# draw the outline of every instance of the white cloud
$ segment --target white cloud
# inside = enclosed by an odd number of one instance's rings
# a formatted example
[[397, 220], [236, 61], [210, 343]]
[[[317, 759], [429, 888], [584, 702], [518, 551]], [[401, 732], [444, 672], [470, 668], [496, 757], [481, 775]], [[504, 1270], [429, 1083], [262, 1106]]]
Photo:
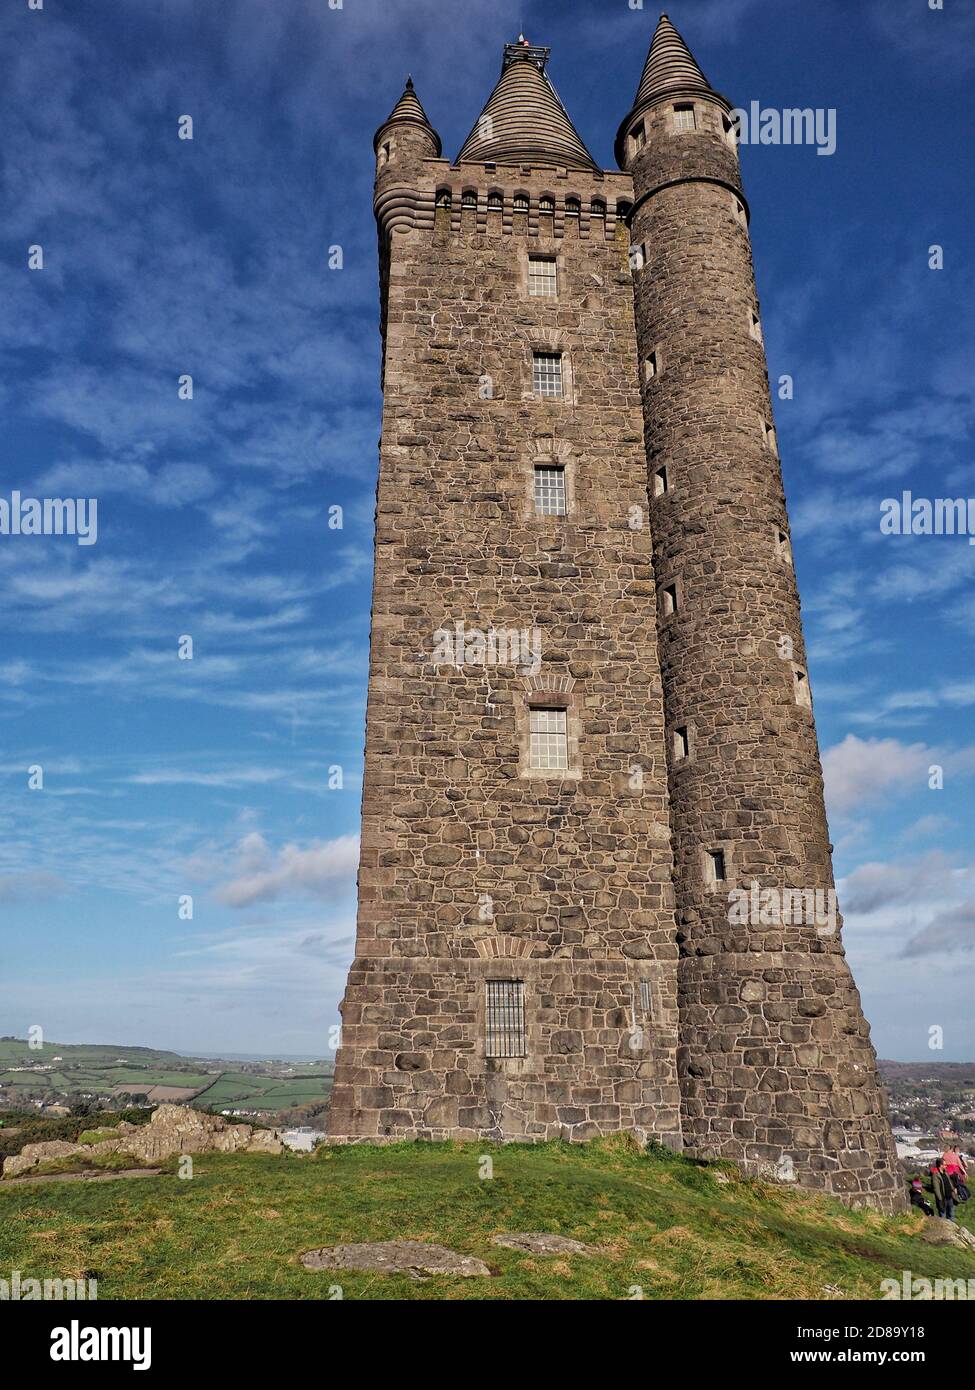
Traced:
[[304, 850], [293, 844], [288, 844], [274, 854], [261, 834], [253, 832], [241, 840], [237, 848], [238, 859], [233, 877], [218, 887], [216, 897], [224, 905], [239, 908], [262, 902], [299, 895], [330, 897], [336, 884], [354, 876], [358, 861], [358, 835], [347, 835], [325, 842], [314, 842]]

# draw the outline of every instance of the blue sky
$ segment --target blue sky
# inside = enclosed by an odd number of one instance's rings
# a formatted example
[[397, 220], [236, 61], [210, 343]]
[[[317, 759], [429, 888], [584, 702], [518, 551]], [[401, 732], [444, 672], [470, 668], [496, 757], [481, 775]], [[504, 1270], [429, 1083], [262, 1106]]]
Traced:
[[[479, 112], [522, 20], [530, 41], [553, 46], [550, 75], [595, 158], [612, 168], [612, 140], [634, 92], [659, 11], [618, 1], [412, 0], [162, 0], [158, 3], [7, 0], [0, 23], [0, 102], [5, 133], [0, 224], [1, 495], [98, 497], [98, 545], [80, 548], [71, 537], [0, 537], [0, 1033], [40, 1024], [51, 1041], [121, 1041], [196, 1050], [323, 1054], [352, 953], [377, 438], [380, 426], [378, 304], [371, 139], [412, 71], [421, 100], [453, 156]], [[830, 158], [808, 147], [748, 146], [742, 154], [771, 376], [793, 375], [795, 400], [777, 402], [777, 430], [791, 512], [848, 950], [881, 1056], [943, 1060], [974, 1057], [975, 870], [970, 829], [975, 788], [975, 550], [962, 537], [880, 536], [880, 501], [890, 495], [975, 496], [971, 108], [975, 9], [959, 0], [932, 11], [927, 0], [688, 0], [668, 10], [715, 86], [742, 106], [836, 108], [838, 146]], [[44, 270], [27, 270], [28, 246], [44, 246]], [[192, 115], [194, 140], [178, 140], [179, 117]], [[944, 270], [929, 269], [930, 245], [944, 246]], [[944, 767], [944, 789], [928, 788], [930, 765]], [[40, 764], [45, 786], [28, 790], [28, 767]], [[194, 638], [193, 661], [176, 656], [183, 634]], [[177, 399], [182, 375], [193, 375], [193, 400]], [[943, 1051], [927, 1050], [931, 1027], [944, 1029]], [[195, 899], [192, 922], [176, 911], [183, 894]], [[327, 527], [332, 506], [343, 507], [342, 529]]]

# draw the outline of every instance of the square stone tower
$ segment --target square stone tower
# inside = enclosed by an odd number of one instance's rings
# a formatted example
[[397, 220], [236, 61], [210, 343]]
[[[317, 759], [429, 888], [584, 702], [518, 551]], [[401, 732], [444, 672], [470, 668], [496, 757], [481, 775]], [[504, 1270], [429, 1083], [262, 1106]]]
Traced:
[[447, 160], [410, 82], [375, 141], [384, 366], [357, 943], [346, 994], [329, 1125], [333, 1140], [587, 1138], [620, 1129], [872, 1206], [904, 1204], [873, 1048], [839, 936], [819, 758], [730, 102], [713, 90], [667, 16], [662, 17], [616, 147], [621, 173], [597, 168], [547, 77], [548, 49], [507, 44], [499, 81], [454, 164]]
[[585, 1138], [623, 1128], [679, 1143], [675, 931], [666, 763], [633, 296], [625, 221], [632, 198], [630, 177], [597, 169], [546, 76], [547, 49], [507, 45], [500, 80], [456, 163], [447, 162], [410, 83], [376, 138], [384, 366], [357, 944], [345, 999], [330, 1122], [331, 1133], [356, 1137]]

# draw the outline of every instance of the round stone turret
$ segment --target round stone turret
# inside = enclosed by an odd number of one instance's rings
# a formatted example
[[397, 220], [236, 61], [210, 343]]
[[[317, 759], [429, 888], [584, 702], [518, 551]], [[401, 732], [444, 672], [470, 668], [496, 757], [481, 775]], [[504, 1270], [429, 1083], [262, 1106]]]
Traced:
[[818, 749], [749, 239], [730, 104], [712, 88], [666, 16], [657, 29], [633, 108], [617, 136], [618, 161], [633, 177], [632, 248], [667, 739], [680, 957], [678, 977], [683, 1138], [690, 1153], [736, 1160], [748, 1171], [834, 1192], [852, 1202], [894, 1208], [903, 1201], [873, 1048], [841, 943]]

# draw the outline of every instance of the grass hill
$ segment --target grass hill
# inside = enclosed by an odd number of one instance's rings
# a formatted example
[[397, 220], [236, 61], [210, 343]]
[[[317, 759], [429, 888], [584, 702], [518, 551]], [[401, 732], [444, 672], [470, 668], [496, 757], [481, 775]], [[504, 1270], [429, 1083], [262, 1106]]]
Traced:
[[[921, 1218], [851, 1211], [832, 1200], [745, 1180], [730, 1165], [694, 1163], [663, 1150], [643, 1151], [623, 1136], [584, 1145], [407, 1144], [319, 1149], [312, 1155], [205, 1154], [194, 1157], [194, 1177], [181, 1181], [172, 1161], [160, 1177], [15, 1186], [0, 1183], [0, 1267], [38, 1278], [97, 1277], [101, 1299], [325, 1299], [336, 1282], [348, 1299], [469, 1300], [629, 1299], [641, 1288], [646, 1299], [878, 1299], [881, 1279], [914, 1276], [975, 1279], [975, 1252], [930, 1246], [919, 1238]], [[399, 1275], [315, 1273], [301, 1267], [300, 1253], [323, 1245], [405, 1238], [437, 1243], [484, 1259], [496, 1276], [490, 1279], [434, 1278], [418, 1281]], [[530, 1256], [490, 1244], [495, 1232], [560, 1233], [599, 1247], [595, 1258]], [[485, 1155], [492, 1160], [493, 1176], [483, 1177]]]

